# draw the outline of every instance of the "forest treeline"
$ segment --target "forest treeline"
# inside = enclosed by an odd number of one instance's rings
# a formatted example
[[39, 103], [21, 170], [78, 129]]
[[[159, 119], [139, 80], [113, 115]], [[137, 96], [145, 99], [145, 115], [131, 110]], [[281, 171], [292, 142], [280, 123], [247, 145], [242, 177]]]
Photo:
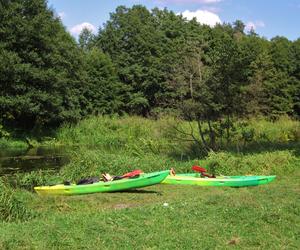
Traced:
[[89, 115], [124, 113], [146, 116], [157, 116], [167, 114], [178, 115], [185, 119], [191, 119], [201, 121], [214, 121], [225, 118], [263, 115], [275, 119], [283, 114], [298, 118], [300, 114], [300, 39], [291, 41], [284, 37], [278, 36], [268, 40], [256, 34], [254, 30], [245, 33], [245, 25], [238, 20], [231, 24], [227, 23], [219, 24], [214, 27], [199, 24], [196, 20], [189, 21], [171, 11], [158, 9], [149, 10], [143, 6], [137, 5], [130, 8], [119, 6], [97, 33], [93, 34], [87, 29], [83, 30], [77, 42], [66, 30], [56, 12], [48, 7], [46, 0], [0, 0], [0, 125], [28, 130], [47, 127], [56, 127], [65, 122], [75, 122]]

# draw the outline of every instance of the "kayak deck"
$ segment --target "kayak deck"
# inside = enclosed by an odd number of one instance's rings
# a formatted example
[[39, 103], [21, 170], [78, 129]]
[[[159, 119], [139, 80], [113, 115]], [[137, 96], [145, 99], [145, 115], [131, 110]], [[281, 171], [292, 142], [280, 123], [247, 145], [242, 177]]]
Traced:
[[76, 185], [77, 184], [65, 185], [61, 184], [52, 186], [47, 186], [35, 187], [34, 190], [40, 195], [72, 195], [87, 194], [101, 192], [111, 192], [143, 187], [157, 184], [161, 182], [168, 176], [169, 172], [168, 170], [164, 171], [142, 174], [136, 178], [129, 178], [118, 180], [106, 182], [100, 181], [92, 184]]
[[266, 184], [274, 180], [276, 178], [275, 174], [274, 176], [218, 176], [215, 178], [202, 178], [198, 173], [194, 174], [177, 174], [174, 176], [167, 176], [167, 178], [161, 183], [166, 184], [173, 184], [188, 185], [211, 186], [223, 186], [236, 187], [255, 186], [259, 185]]

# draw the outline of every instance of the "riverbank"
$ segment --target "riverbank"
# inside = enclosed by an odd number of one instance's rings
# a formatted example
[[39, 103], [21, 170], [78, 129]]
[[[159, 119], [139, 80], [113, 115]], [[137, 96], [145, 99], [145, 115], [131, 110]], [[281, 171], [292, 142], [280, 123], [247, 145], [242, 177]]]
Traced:
[[38, 213], [38, 217], [25, 223], [16, 222], [8, 223], [0, 223], [0, 249], [22, 249], [26, 248], [47, 249], [61, 249], [78, 248], [91, 249], [95, 247], [103, 249], [137, 248], [142, 249], [157, 248], [162, 249], [175, 248], [198, 249], [211, 248], [224, 249], [235, 247], [242, 249], [296, 249], [298, 245], [299, 224], [297, 220], [299, 212], [298, 200], [300, 175], [299, 171], [291, 175], [280, 177], [268, 185], [256, 187], [235, 189], [231, 188], [223, 188], [161, 185], [145, 188], [139, 191], [132, 191], [117, 193], [108, 193], [71, 197], [40, 197], [28, 192], [23, 192], [21, 198], [32, 210]]
[[[156, 121], [134, 117], [117, 118], [95, 117], [83, 121], [75, 126], [64, 126], [58, 130], [54, 141], [71, 146], [67, 151], [70, 162], [55, 172], [41, 170], [15, 176], [14, 180], [8, 184], [7, 178], [1, 178], [6, 188], [0, 189], [0, 206], [3, 216], [0, 223], [0, 248], [9, 249], [35, 248], [40, 249], [63, 248], [91, 248], [95, 246], [106, 249], [137, 248], [142, 245], [144, 249], [153, 248], [215, 248], [224, 249], [234, 246], [241, 248], [296, 248], [299, 228], [295, 222], [299, 213], [300, 147], [297, 137], [299, 122], [289, 120], [272, 123], [264, 121], [249, 121], [249, 132], [253, 126], [255, 130], [252, 141], [242, 142], [237, 132], [232, 139], [232, 145], [219, 151], [201, 155], [192, 140], [184, 140], [184, 137], [173, 130], [176, 124], [189, 131], [189, 124], [168, 119]], [[75, 181], [86, 176], [98, 176], [102, 173], [120, 174], [138, 168], [148, 172], [165, 169], [175, 168], [177, 172], [190, 172], [193, 164], [204, 166], [211, 171], [215, 168], [218, 174], [231, 175], [269, 175], [277, 174], [276, 180], [268, 185], [245, 188], [224, 188], [160, 185], [145, 188], [135, 191], [68, 197], [40, 197], [32, 192], [32, 186], [57, 183], [66, 180]]]

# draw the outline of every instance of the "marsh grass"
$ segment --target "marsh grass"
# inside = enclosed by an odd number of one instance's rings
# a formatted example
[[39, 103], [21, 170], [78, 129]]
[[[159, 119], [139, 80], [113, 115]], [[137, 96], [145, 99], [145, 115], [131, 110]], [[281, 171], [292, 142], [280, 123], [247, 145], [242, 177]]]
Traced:
[[237, 150], [235, 142], [239, 143], [241, 134], [237, 132], [231, 146], [219, 152], [211, 152], [205, 156], [198, 154], [194, 149], [194, 142], [184, 138], [175, 131], [173, 125], [178, 124], [183, 129], [188, 130], [190, 126], [187, 122], [179, 121], [173, 118], [168, 118], [157, 120], [153, 120], [136, 117], [126, 117], [120, 118], [116, 117], [98, 116], [81, 121], [78, 125], [70, 126], [66, 125], [58, 130], [56, 141], [71, 146], [67, 151], [70, 158], [70, 163], [63, 167], [59, 173], [33, 172], [19, 179], [22, 187], [31, 188], [35, 185], [39, 185], [67, 180], [73, 181], [90, 176], [97, 176], [105, 172], [118, 175], [136, 169], [141, 169], [146, 172], [175, 168], [177, 172], [191, 172], [191, 165], [200, 165], [207, 168], [216, 167], [217, 174], [230, 175], [238, 175], [251, 174], [255, 175], [270, 174], [282, 175], [290, 173], [299, 168], [299, 151], [300, 145], [297, 137], [293, 136], [299, 130], [299, 122], [283, 118], [274, 123], [264, 120], [247, 120], [247, 127], [256, 129], [252, 139]]
[[18, 196], [16, 191], [14, 190], [9, 186], [1, 179], [0, 180], [0, 221], [10, 222], [17, 221], [25, 221], [34, 217], [34, 213], [20, 200]]
[[293, 152], [286, 150], [282, 151], [278, 150], [273, 152], [264, 152], [253, 154], [237, 154], [225, 152], [220, 152], [216, 153], [212, 152], [201, 162], [205, 167], [206, 165], [211, 172], [210, 166], [214, 165], [216, 169], [216, 173], [219, 175], [280, 175], [278, 176], [288, 175], [294, 172], [295, 170], [300, 169], [300, 160]]
[[[117, 117], [100, 116], [88, 118], [75, 125], [66, 125], [59, 129], [57, 133], [57, 141], [72, 145], [80, 145], [97, 146], [97, 148], [113, 152], [121, 150], [137, 156], [147, 153], [151, 153], [165, 155], [179, 155], [186, 154], [181, 157], [193, 156], [198, 152], [194, 150], [195, 142], [192, 137], [188, 135], [193, 129], [195, 137], [199, 137], [196, 121], [191, 123], [170, 117], [154, 120], [137, 117]], [[296, 143], [300, 141], [300, 122], [291, 119], [287, 117], [282, 117], [278, 121], [272, 122], [262, 118], [236, 121], [234, 124], [234, 129], [231, 133], [230, 143], [226, 145], [220, 141], [219, 149], [226, 150], [238, 149], [238, 152], [246, 152], [249, 148], [261, 145], [264, 147], [275, 145], [285, 145], [289, 143]]]
[[36, 170], [38, 171], [34, 171], [23, 173], [17, 173], [9, 177], [8, 176], [8, 181], [11, 186], [17, 188], [21, 188], [25, 189], [29, 191], [33, 191], [34, 187], [37, 186], [49, 185], [53, 185], [60, 182], [62, 178], [59, 177], [58, 172], [59, 171], [47, 170]]
[[0, 138], [0, 149], [13, 148], [26, 148], [28, 146], [24, 141], [20, 140], [5, 138]]
[[108, 151], [115, 152], [120, 150], [138, 156], [146, 153], [165, 154], [171, 150], [174, 150], [180, 143], [176, 143], [172, 138], [165, 136], [167, 135], [166, 131], [171, 121], [170, 119], [163, 119], [158, 121], [136, 117], [131, 117], [113, 118], [105, 116], [100, 116], [84, 120], [75, 126], [70, 126], [66, 125], [58, 130], [57, 135], [58, 140], [70, 145], [79, 144], [77, 145], [93, 146], [97, 146], [98, 149], [102, 149]]

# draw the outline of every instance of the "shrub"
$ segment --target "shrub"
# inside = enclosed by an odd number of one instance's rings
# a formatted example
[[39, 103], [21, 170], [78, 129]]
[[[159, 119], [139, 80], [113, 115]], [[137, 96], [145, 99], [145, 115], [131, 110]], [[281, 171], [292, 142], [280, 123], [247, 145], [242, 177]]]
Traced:
[[0, 221], [10, 222], [15, 221], [25, 221], [33, 217], [34, 217], [34, 213], [23, 204], [18, 198], [15, 191], [7, 185], [6, 185], [2, 179], [0, 179]]
[[56, 184], [57, 183], [61, 181], [61, 177], [60, 179], [57, 174], [53, 173], [53, 171], [37, 170], [39, 171], [32, 171], [28, 173], [19, 173], [14, 175], [14, 178], [13, 183], [15, 187], [23, 188], [32, 191], [35, 186], [39, 186]]
[[211, 152], [208, 156], [202, 163], [210, 170], [210, 166], [214, 166], [218, 175], [273, 175], [275, 174], [280, 175], [284, 175], [292, 172], [296, 169], [300, 167], [300, 160], [289, 151], [277, 151], [275, 152], [265, 152], [257, 154], [236, 154], [221, 152], [217, 153]]

